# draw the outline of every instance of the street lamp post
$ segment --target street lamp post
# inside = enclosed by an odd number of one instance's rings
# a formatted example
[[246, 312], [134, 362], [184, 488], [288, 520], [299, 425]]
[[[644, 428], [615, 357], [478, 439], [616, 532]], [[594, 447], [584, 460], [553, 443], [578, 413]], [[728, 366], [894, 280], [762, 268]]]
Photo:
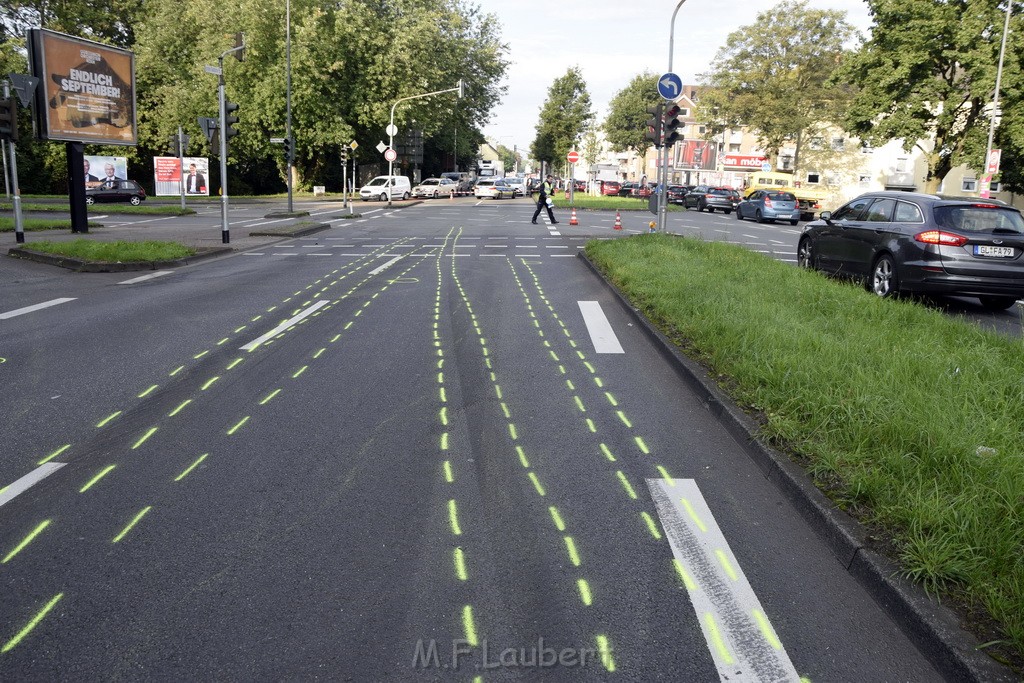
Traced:
[[285, 136], [288, 141], [286, 158], [287, 174], [287, 213], [293, 213], [293, 179], [294, 151], [294, 142], [292, 138], [291, 113], [291, 77], [290, 0], [286, 0], [286, 127]]
[[996, 123], [996, 118], [998, 114], [1001, 79], [1010, 20], [1013, 3], [1013, 0], [1007, 0], [1007, 5], [997, 71], [994, 95], [987, 142], [986, 155], [984, 161], [984, 171], [983, 175], [990, 175], [989, 166], [992, 153]]

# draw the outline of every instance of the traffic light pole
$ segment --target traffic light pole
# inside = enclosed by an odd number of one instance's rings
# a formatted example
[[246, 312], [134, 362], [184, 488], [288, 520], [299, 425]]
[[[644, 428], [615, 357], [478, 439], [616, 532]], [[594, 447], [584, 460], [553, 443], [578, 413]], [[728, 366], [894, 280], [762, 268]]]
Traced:
[[[670, 154], [667, 145], [664, 150], [660, 150], [663, 155], [660, 166], [660, 173], [664, 179], [659, 185], [658, 210], [658, 230], [664, 233], [666, 221], [667, 195], [668, 162]], [[674, 45], [674, 24], [679, 10], [686, 0], [679, 0], [671, 18], [670, 27], [668, 73], [672, 73]]]
[[[14, 217], [16, 237], [16, 243], [25, 243], [24, 229], [21, 204], [21, 199], [18, 178], [16, 159], [16, 143], [12, 140], [8, 140], [7, 149], [9, 152], [9, 164], [11, 179], [12, 202]], [[10, 98], [10, 82], [4, 79], [3, 90], [3, 95], [4, 99]], [[13, 125], [17, 126], [16, 117], [12, 117], [14, 121]], [[16, 103], [11, 106], [17, 107]]]
[[220, 147], [221, 204], [222, 243], [226, 244], [230, 243], [230, 238], [228, 218], [229, 197], [227, 183], [227, 153], [225, 80], [223, 75], [224, 55], [219, 58], [219, 64], [221, 71], [218, 84]]
[[184, 140], [182, 127], [178, 125], [177, 144], [179, 163], [179, 184], [181, 205], [182, 211], [186, 209], [185, 191], [184, 158]]

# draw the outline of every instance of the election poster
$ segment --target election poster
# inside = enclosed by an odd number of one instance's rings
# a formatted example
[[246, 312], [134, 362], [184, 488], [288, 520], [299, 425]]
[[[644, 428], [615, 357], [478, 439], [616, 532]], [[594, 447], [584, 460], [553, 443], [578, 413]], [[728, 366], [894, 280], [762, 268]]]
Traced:
[[103, 156], [85, 155], [84, 160], [85, 182], [86, 188], [101, 186], [105, 183], [118, 180], [127, 180], [127, 158], [116, 156]]
[[45, 29], [29, 29], [29, 55], [32, 75], [40, 79], [35, 109], [41, 137], [50, 140], [122, 145], [135, 145], [137, 141], [134, 58], [131, 52]]
[[180, 160], [176, 157], [154, 157], [154, 186], [156, 196], [179, 196], [181, 192], [181, 183], [184, 182], [185, 195], [209, 196], [208, 179], [209, 159], [199, 157], [184, 157], [184, 164], [185, 170], [183, 175]]

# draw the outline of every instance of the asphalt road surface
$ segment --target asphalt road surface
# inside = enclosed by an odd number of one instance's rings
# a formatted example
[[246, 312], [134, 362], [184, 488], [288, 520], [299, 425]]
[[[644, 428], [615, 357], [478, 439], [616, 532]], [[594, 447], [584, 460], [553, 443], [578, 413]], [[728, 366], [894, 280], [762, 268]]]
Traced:
[[[688, 680], [926, 681], [942, 678], [689, 390], [613, 296], [575, 255], [589, 237], [615, 237], [611, 215], [586, 214], [581, 226], [530, 224], [532, 204], [521, 202], [430, 202], [396, 210], [364, 205], [364, 219], [335, 221], [331, 230], [144, 279], [149, 273], [77, 275], [7, 259], [0, 264], [0, 410], [5, 417], [0, 448], [0, 678], [45, 679], [610, 680]], [[792, 258], [796, 236], [787, 228], [741, 224], [778, 258]], [[681, 215], [672, 229], [708, 232], [732, 217]], [[626, 216], [626, 232], [645, 230], [647, 216]]]

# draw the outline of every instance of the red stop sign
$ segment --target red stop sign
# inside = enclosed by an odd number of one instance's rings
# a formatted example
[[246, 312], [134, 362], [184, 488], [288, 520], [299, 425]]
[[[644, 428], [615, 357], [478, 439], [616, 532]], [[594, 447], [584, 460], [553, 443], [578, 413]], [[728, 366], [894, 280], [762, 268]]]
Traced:
[[567, 155], [567, 161], [574, 164], [578, 162], [580, 158], [579, 152], [574, 151], [570, 151]]

